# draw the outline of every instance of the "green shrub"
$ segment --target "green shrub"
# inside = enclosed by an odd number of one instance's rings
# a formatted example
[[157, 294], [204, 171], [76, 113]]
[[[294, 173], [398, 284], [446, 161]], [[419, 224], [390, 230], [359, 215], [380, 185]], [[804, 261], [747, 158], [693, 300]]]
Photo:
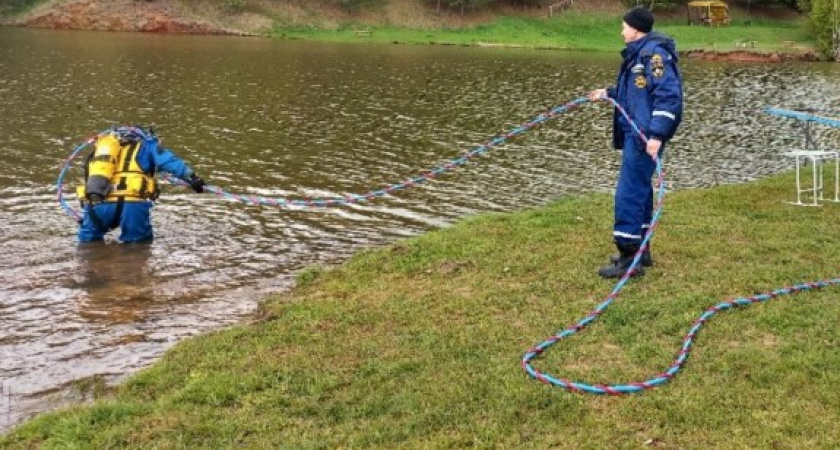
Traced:
[[840, 11], [838, 11], [833, 0], [812, 0], [809, 21], [810, 27], [816, 39], [818, 49], [821, 55], [828, 59], [840, 59], [840, 26]]

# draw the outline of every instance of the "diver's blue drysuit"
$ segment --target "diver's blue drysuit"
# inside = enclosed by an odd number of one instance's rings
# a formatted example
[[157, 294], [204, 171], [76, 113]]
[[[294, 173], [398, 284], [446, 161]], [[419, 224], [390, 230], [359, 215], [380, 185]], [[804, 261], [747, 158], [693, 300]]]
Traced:
[[[150, 214], [154, 198], [131, 199], [110, 195], [105, 202], [85, 205], [83, 218], [78, 231], [78, 241], [83, 242], [102, 241], [106, 233], [118, 227], [121, 231], [119, 241], [129, 243], [149, 241], [153, 239], [153, 229], [151, 223]], [[193, 185], [196, 180], [202, 181], [194, 175], [193, 171], [188, 165], [169, 150], [160, 146], [158, 138], [153, 135], [143, 133], [133, 137], [142, 141], [134, 155], [134, 160], [144, 174], [153, 177], [156, 171], [165, 171]]]

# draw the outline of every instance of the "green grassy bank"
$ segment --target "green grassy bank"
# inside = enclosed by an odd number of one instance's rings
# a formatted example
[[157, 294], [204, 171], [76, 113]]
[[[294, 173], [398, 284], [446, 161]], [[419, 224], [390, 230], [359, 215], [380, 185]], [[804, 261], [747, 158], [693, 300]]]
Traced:
[[0, 18], [8, 16], [14, 16], [28, 11], [45, 0], [2, 0], [0, 3]]
[[[271, 35], [284, 38], [329, 41], [357, 41], [389, 43], [441, 44], [470, 46], [479, 45], [519, 46], [546, 49], [618, 51], [624, 46], [620, 36], [621, 15], [578, 12], [573, 11], [552, 19], [505, 16], [498, 17], [489, 23], [460, 29], [415, 29], [399, 27], [377, 26], [350, 23], [335, 29], [320, 29], [312, 27], [288, 27], [279, 26], [272, 30]], [[687, 25], [683, 18], [658, 20], [656, 29], [675, 37], [679, 50], [735, 51], [800, 53], [814, 49], [814, 41], [808, 32], [804, 20], [736, 20], [731, 26], [714, 28]], [[738, 42], [751, 42], [750, 47], [744, 47]]]
[[[515, 213], [484, 215], [386, 247], [362, 252], [337, 269], [309, 269], [300, 275], [298, 289], [265, 302], [258, 321], [181, 342], [157, 363], [91, 405], [41, 416], [0, 439], [1, 448], [451, 448], [455, 447], [548, 448], [834, 448], [840, 445], [840, 358], [837, 319], [840, 314], [840, 287], [798, 294], [718, 315], [700, 334], [687, 368], [666, 386], [642, 394], [622, 397], [599, 397], [574, 394], [530, 380], [519, 367], [521, 355], [535, 343], [586, 315], [614, 286], [594, 274], [610, 252], [612, 196], [599, 194], [561, 199], [545, 207]], [[618, 301], [585, 332], [554, 347], [535, 365], [558, 376], [598, 383], [620, 383], [643, 380], [671, 363], [690, 324], [705, 308], [724, 299], [772, 290], [792, 283], [837, 277], [840, 258], [840, 204], [813, 208], [791, 207], [793, 174], [786, 174], [750, 183], [668, 194], [665, 214], [654, 242], [655, 267], [641, 278], [632, 281]]]

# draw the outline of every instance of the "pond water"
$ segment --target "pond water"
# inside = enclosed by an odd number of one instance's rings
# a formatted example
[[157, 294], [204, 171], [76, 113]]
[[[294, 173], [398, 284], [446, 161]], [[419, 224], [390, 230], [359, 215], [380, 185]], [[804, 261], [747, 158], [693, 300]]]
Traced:
[[[406, 180], [484, 143], [547, 110], [612, 82], [619, 58], [613, 54], [428, 46], [314, 43], [247, 38], [179, 36], [53, 31], [0, 28], [0, 153], [0, 244], [0, 432], [31, 415], [70, 400], [73, 383], [96, 376], [111, 383], [154, 362], [163, 352], [181, 339], [247, 319], [264, 297], [291, 288], [296, 271], [313, 264], [336, 264], [359, 250], [445, 226], [474, 213], [516, 210], [541, 205], [561, 196], [613, 189], [620, 154], [610, 149], [610, 109], [605, 105], [585, 105], [506, 143], [459, 170], [424, 185], [360, 205], [297, 210], [248, 205], [168, 186], [152, 214], [157, 238], [151, 245], [125, 246], [113, 242], [81, 247], [75, 241], [75, 222], [56, 203], [55, 182], [61, 162], [87, 137], [114, 124], [155, 124], [164, 144], [192, 165], [210, 183], [235, 193], [294, 198], [329, 197], [365, 192]], [[685, 60], [686, 110], [683, 128], [668, 150], [666, 164], [670, 186], [682, 189], [748, 181], [793, 167], [781, 152], [803, 146], [802, 132], [794, 122], [761, 113], [766, 106], [827, 108], [840, 103], [840, 64], [737, 65]], [[838, 145], [837, 132], [817, 128], [817, 139]]]

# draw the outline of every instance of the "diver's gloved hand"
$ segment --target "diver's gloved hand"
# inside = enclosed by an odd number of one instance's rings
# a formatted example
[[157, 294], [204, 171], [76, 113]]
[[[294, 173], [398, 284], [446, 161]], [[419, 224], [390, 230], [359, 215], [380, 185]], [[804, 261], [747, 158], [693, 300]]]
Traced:
[[188, 182], [191, 188], [197, 193], [204, 193], [204, 187], [206, 186], [206, 182], [201, 178], [194, 173], [189, 176]]

